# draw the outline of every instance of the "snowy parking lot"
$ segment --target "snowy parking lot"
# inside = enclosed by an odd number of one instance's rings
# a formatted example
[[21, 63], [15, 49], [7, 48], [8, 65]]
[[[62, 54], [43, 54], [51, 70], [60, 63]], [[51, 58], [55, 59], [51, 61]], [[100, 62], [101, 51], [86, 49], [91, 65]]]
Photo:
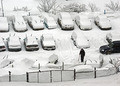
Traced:
[[[44, 29], [40, 30], [34, 30], [27, 22], [26, 24], [27, 21], [24, 22], [24, 27], [27, 26], [26, 30], [22, 32], [16, 32], [14, 26], [12, 25], [12, 21], [9, 21], [9, 30], [8, 32], [0, 32], [0, 38], [1, 36], [4, 40], [6, 48], [6, 51], [4, 51], [0, 52], [0, 82], [2, 81], [2, 76], [8, 75], [8, 70], [9, 72], [10, 70], [13, 75], [17, 75], [23, 78], [22, 73], [25, 77], [26, 72], [32, 72], [40, 70], [41, 71], [57, 70], [62, 69], [62, 67], [66, 70], [72, 70], [71, 76], [69, 76], [69, 73], [66, 74], [70, 77], [65, 77], [65, 73], [63, 78], [72, 78], [73, 80], [73, 74], [74, 76], [73, 70], [75, 69], [76, 74], [78, 79], [80, 78], [84, 83], [78, 82], [80, 81], [71, 82], [71, 86], [73, 86], [73, 84], [75, 84], [74, 86], [79, 86], [79, 83], [84, 85], [85, 81], [81, 79], [85, 77], [87, 77], [88, 78], [92, 76], [92, 78], [94, 77], [94, 72], [97, 71], [96, 75], [99, 77], [104, 76], [111, 75], [115, 74], [117, 69], [120, 71], [120, 53], [108, 54], [109, 55], [103, 54], [101, 54], [99, 50], [100, 46], [107, 45], [108, 43], [106, 39], [106, 35], [110, 34], [113, 41], [114, 40], [119, 40], [120, 42], [120, 12], [113, 13], [103, 14], [103, 10], [105, 9], [103, 3], [107, 3], [109, 1], [107, 0], [97, 0], [96, 2], [93, 0], [94, 1], [88, 0], [81, 0], [80, 4], [81, 3], [87, 4], [90, 2], [95, 2], [96, 5], [101, 8], [102, 12], [84, 12], [80, 14], [85, 15], [90, 19], [90, 20], [92, 28], [91, 30], [81, 30], [75, 21], [75, 16], [79, 13], [72, 12], [69, 14], [73, 17], [72, 18], [74, 25], [74, 30], [62, 30], [61, 26], [59, 25], [57, 20], [58, 18], [58, 14], [52, 14], [50, 11], [49, 15], [54, 18], [57, 23], [57, 27], [53, 29], [49, 28], [48, 29], [46, 25], [44, 25]], [[4, 4], [5, 16], [7, 16], [9, 20], [13, 19], [13, 17], [25, 16], [24, 17], [25, 20], [28, 16], [27, 15], [37, 16], [41, 16], [43, 13], [44, 17], [45, 17], [44, 13], [38, 11], [37, 7], [38, 5], [38, 0], [17, 0], [14, 2], [14, 0], [9, 0], [7, 3], [7, 0], [2, 1]], [[73, 33], [73, 32], [77, 33], [78, 37], [82, 35], [89, 43], [89, 47], [84, 49], [86, 54], [85, 53], [85, 58], [84, 63], [81, 63], [79, 53], [81, 49], [77, 47], [76, 48], [74, 41], [70, 38]], [[101, 15], [101, 14], [105, 15], [110, 20], [112, 29], [110, 30], [102, 30], [95, 24], [94, 19], [97, 15]], [[44, 34], [51, 34], [53, 37], [55, 41], [56, 49], [54, 50], [44, 50], [42, 46], [41, 37]], [[20, 38], [20, 42], [22, 46], [20, 51], [16, 52], [14, 51], [10, 51], [9, 52], [7, 43], [10, 36], [17, 36]], [[26, 51], [25, 45], [24, 41], [27, 36], [32, 36], [36, 37], [37, 43], [38, 41], [39, 50], [35, 51]], [[56, 55], [58, 58], [58, 64], [49, 64], [49, 60], [52, 55]], [[73, 2], [73, 0], [62, 0], [58, 1], [59, 0], [56, 1], [63, 6]], [[108, 86], [109, 81], [103, 81], [103, 79], [107, 79], [103, 77], [103, 78], [96, 79], [95, 83], [93, 86], [101, 82], [98, 81], [102, 81], [106, 83], [105, 86]], [[22, 11], [13, 11], [13, 9], [20, 9], [27, 6], [30, 11], [26, 12]], [[111, 76], [117, 80], [109, 86], [113, 86], [113, 84], [115, 84], [114, 86], [117, 86], [116, 82], [117, 83], [119, 84], [119, 77], [116, 76], [118, 75]], [[0, 86], [5, 86], [9, 85], [9, 83], [3, 84], [5, 83], [0, 83], [1, 85]], [[17, 81], [19, 81], [18, 76], [13, 76], [17, 78], [12, 79]], [[69, 82], [67, 83], [63, 83], [63, 86], [65, 86], [70, 85]], [[47, 76], [50, 81], [51, 76], [48, 76], [43, 74], [43, 77]], [[30, 84], [22, 83], [18, 83], [20, 85], [28, 85]], [[82, 43], [79, 43], [84, 45], [83, 40], [79, 40], [80, 41], [77, 41]], [[56, 86], [56, 82], [55, 84], [50, 84], [50, 86]], [[87, 83], [90, 83], [91, 85], [93, 84], [94, 80], [94, 78], [92, 82], [92, 84], [89, 81]], [[109, 82], [110, 81], [114, 80], [110, 77]], [[59, 77], [61, 72], [59, 71], [58, 70], [59, 74], [58, 78]], [[74, 0], [74, 2], [78, 2], [78, 0]], [[30, 79], [34, 81], [38, 81], [36, 80]], [[44, 80], [45, 78], [39, 78]], [[29, 85], [33, 86], [33, 83]], [[91, 72], [87, 74], [86, 72]], [[15, 85], [16, 83], [11, 83]], [[83, 73], [83, 76], [80, 74]], [[48, 86], [49, 84], [44, 85]], [[117, 61], [119, 61], [118, 63], [117, 65]], [[26, 78], [24, 78], [25, 82]], [[60, 85], [58, 86], [61, 86], [61, 82]], [[93, 69], [96, 68], [96, 70]], [[90, 85], [86, 84], [88, 86]], [[28, 5], [25, 4], [27, 3]], [[55, 76], [56, 78], [56, 73]], [[37, 85], [39, 84], [34, 84]]]

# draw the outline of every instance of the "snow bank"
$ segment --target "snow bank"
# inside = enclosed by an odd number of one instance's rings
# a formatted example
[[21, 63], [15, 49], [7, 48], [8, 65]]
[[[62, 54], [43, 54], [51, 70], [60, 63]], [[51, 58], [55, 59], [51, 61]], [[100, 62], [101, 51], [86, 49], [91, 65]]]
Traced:
[[107, 64], [107, 65], [101, 68], [97, 68], [96, 73], [97, 78], [98, 77], [105, 76], [112, 75], [116, 73], [116, 69], [114, 65], [112, 64]]

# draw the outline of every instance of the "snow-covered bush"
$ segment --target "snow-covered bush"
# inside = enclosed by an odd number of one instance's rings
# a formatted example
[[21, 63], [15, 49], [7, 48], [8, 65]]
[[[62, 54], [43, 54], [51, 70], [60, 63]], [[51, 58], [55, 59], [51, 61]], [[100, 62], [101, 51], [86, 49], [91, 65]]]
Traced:
[[23, 11], [27, 12], [31, 10], [26, 6], [25, 7], [17, 8], [19, 7], [14, 7], [14, 10], [12, 11]]
[[115, 11], [120, 11], [120, 6], [119, 2], [109, 1], [111, 2], [105, 5], [108, 9], [108, 10]]
[[120, 71], [119, 67], [120, 69], [120, 59], [116, 58], [117, 59], [111, 59], [110, 63], [114, 65], [116, 69], [116, 72]]
[[42, 11], [47, 12], [51, 11], [54, 6], [55, 8], [56, 2], [56, 0], [40, 0], [39, 5], [38, 7], [37, 7], [39, 11]]
[[65, 5], [62, 9], [61, 7], [61, 11], [66, 12], [79, 12], [77, 13], [81, 12], [85, 12], [87, 9], [85, 4], [76, 3], [72, 3], [67, 5]]
[[101, 10], [95, 5], [97, 4], [89, 3], [88, 6], [90, 8], [91, 12], [95, 12]]

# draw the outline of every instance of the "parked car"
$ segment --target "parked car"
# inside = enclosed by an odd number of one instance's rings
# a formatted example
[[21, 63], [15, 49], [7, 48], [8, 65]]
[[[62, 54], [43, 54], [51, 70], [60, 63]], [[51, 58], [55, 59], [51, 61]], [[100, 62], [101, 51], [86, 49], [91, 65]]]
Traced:
[[71, 36], [71, 38], [73, 41], [74, 45], [78, 48], [89, 48], [90, 46], [89, 40], [84, 36], [84, 34], [76, 32], [73, 32]]
[[7, 19], [7, 17], [0, 17], [0, 32], [8, 32], [9, 31], [9, 27]]
[[44, 28], [44, 19], [43, 19], [38, 16], [30, 16], [28, 19], [28, 23], [30, 27], [34, 30], [43, 30]]
[[41, 37], [41, 44], [44, 50], [55, 50], [56, 48], [55, 40], [54, 39], [52, 35], [50, 34], [43, 34]]
[[75, 17], [75, 21], [78, 26], [81, 30], [91, 30], [92, 28], [92, 23], [90, 19], [88, 19], [88, 16], [82, 15], [80, 14]]
[[8, 50], [11, 51], [21, 51], [21, 45], [20, 38], [17, 36], [10, 36], [7, 40]]
[[0, 37], [0, 51], [5, 51], [6, 49], [5, 42], [4, 44], [3, 38]]
[[49, 29], [52, 29], [57, 28], [57, 24], [53, 17], [45, 17], [44, 22], [45, 26]]
[[112, 27], [110, 21], [111, 20], [107, 20], [109, 19], [104, 15], [100, 15], [95, 18], [95, 23], [100, 29], [105, 30], [110, 30]]
[[114, 41], [108, 44], [109, 45], [104, 45], [99, 48], [100, 53], [105, 54], [118, 53], [120, 53], [120, 41]]
[[30, 51], [39, 50], [39, 47], [37, 39], [35, 36], [27, 36], [24, 41], [25, 47], [27, 51]]
[[74, 28], [74, 23], [71, 16], [68, 12], [60, 12], [58, 18], [58, 22], [59, 24], [63, 30], [73, 30]]
[[27, 31], [27, 26], [25, 21], [22, 16], [15, 16], [15, 18], [13, 22], [13, 27], [16, 32], [22, 32]]

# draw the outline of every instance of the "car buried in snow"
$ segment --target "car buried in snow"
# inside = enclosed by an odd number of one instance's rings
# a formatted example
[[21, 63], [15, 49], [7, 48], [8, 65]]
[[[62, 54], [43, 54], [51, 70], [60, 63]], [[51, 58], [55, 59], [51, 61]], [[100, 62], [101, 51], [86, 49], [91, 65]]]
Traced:
[[100, 15], [96, 17], [94, 21], [97, 26], [102, 30], [110, 30], [112, 27], [110, 21], [111, 20], [107, 20], [109, 19], [104, 15]]
[[100, 53], [105, 54], [120, 53], [120, 41], [114, 41], [108, 44], [109, 45], [104, 45], [99, 48]]
[[35, 51], [39, 50], [39, 47], [37, 39], [35, 36], [27, 36], [24, 40], [25, 49], [28, 51]]
[[52, 17], [48, 16], [50, 17], [45, 17], [44, 22], [45, 26], [49, 29], [52, 29], [57, 28], [57, 24], [53, 17]]
[[82, 48], [89, 48], [90, 46], [89, 40], [84, 36], [84, 34], [76, 32], [73, 32], [71, 36], [71, 38], [73, 42], [73, 43], [76, 47], [81, 49]]
[[9, 52], [10, 51], [21, 51], [22, 47], [21, 46], [20, 38], [17, 36], [10, 36], [7, 40], [7, 44]]
[[7, 19], [7, 17], [0, 17], [0, 32], [8, 32], [9, 30], [9, 25]]
[[24, 32], [28, 30], [27, 27], [26, 23], [22, 16], [15, 16], [15, 19], [13, 21], [13, 27], [16, 32]]
[[44, 19], [38, 16], [30, 16], [27, 21], [30, 27], [34, 30], [43, 30], [44, 28]]
[[58, 16], [58, 22], [62, 30], [73, 30], [74, 28], [74, 23], [70, 14], [66, 12], [60, 12]]
[[79, 14], [75, 17], [75, 21], [78, 27], [82, 30], [91, 30], [92, 28], [92, 24], [90, 19], [88, 19], [88, 16], [86, 16], [82, 14], [83, 15]]
[[6, 49], [5, 42], [4, 44], [3, 38], [0, 37], [0, 52], [3, 51], [7, 50]]
[[43, 34], [41, 37], [41, 44], [44, 50], [55, 50], [56, 48], [56, 44], [54, 39], [52, 35], [50, 34]]

